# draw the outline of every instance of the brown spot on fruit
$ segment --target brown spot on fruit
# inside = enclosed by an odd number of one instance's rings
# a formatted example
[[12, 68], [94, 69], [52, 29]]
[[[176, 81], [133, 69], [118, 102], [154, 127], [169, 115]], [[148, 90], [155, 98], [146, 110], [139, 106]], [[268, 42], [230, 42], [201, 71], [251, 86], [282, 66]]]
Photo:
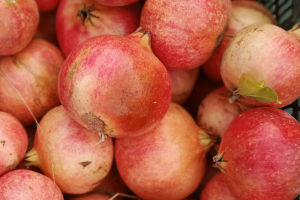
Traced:
[[86, 161], [78, 163], [84, 167], [82, 168], [84, 168], [92, 163], [90, 162], [92, 161]]
[[0, 145], [1, 143], [4, 148], [6, 141], [5, 140], [1, 140], [0, 143]]
[[105, 122], [99, 117], [98, 117], [92, 113], [90, 112], [88, 113], [87, 113], [83, 115], [82, 115], [81, 119], [82, 119], [84, 123], [88, 125], [88, 127], [99, 133], [106, 134], [107, 130]]

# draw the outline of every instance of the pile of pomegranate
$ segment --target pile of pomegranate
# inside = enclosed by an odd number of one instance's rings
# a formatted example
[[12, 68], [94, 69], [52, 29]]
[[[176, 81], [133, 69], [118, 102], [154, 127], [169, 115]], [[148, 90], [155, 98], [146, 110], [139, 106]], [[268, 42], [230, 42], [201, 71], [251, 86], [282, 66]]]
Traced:
[[289, 31], [280, 28], [271, 12], [258, 2], [246, 0], [48, 0], [2, 0], [0, 4], [0, 200], [117, 200], [121, 199], [170, 200], [294, 200], [300, 193], [300, 123], [283, 109], [297, 100], [300, 96], [300, 25], [296, 24]]

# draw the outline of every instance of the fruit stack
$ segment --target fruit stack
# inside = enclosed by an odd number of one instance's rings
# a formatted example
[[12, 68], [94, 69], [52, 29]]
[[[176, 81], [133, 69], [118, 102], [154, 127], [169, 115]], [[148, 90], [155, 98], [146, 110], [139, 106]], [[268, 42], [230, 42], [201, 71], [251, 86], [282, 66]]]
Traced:
[[[300, 98], [300, 25], [296, 23], [295, 10], [296, 1], [289, 1], [294, 12], [283, 20], [280, 8], [284, 1], [268, 1], [265, 6], [255, 1], [243, 0], [28, 0], [2, 0], [0, 4], [0, 200], [96, 200], [131, 199], [157, 200], [293, 200], [300, 192], [300, 123], [284, 109]], [[291, 27], [280, 26], [288, 20]], [[271, 13], [275, 2], [275, 15]]]

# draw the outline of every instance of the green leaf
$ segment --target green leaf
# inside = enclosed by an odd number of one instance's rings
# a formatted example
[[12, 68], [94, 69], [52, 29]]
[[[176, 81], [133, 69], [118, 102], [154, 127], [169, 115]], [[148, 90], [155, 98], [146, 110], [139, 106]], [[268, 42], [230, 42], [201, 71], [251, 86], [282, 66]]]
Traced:
[[238, 89], [233, 93], [240, 95], [244, 97], [252, 98], [260, 102], [265, 103], [269, 103], [276, 102], [281, 105], [281, 101], [278, 100], [278, 96], [276, 92], [276, 91], [269, 87], [265, 87], [265, 81], [261, 81], [257, 82], [250, 76], [245, 74], [244, 73], [240, 79]]

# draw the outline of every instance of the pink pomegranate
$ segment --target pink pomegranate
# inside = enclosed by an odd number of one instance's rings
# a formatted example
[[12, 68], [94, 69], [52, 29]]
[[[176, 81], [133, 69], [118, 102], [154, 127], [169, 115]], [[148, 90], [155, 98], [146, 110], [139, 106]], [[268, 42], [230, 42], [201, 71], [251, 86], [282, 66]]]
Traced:
[[37, 5], [35, 0], [24, 0], [20, 1], [12, 0], [7, 0], [3, 1], [0, 1], [0, 16], [1, 20], [0, 21], [0, 56], [3, 56], [15, 54], [25, 48], [29, 43], [32, 39], [34, 35], [38, 25], [39, 19], [39, 14]]
[[96, 37], [85, 42], [78, 46], [67, 58], [60, 73], [59, 82], [59, 95], [62, 104], [73, 118], [79, 123], [88, 128], [99, 133], [108, 135], [114, 137], [119, 137], [134, 136], [143, 134], [153, 130], [159, 123], [167, 111], [171, 98], [171, 89], [169, 76], [163, 64], [155, 57], [150, 48], [149, 44], [150, 36], [141, 32], [137, 32], [125, 37], [111, 35]]
[[8, 173], [0, 177], [0, 199], [3, 200], [42, 200], [64, 200], [62, 193], [52, 180], [45, 176], [39, 173], [30, 170], [22, 169], [18, 169], [20, 170], [15, 170]]
[[273, 16], [269, 10], [259, 3], [252, 1], [233, 1], [232, 4], [231, 17], [229, 21], [228, 29], [225, 34], [225, 36], [220, 46], [209, 60], [204, 64], [202, 68], [207, 76], [213, 80], [218, 82], [222, 82], [222, 78], [220, 72], [220, 68], [223, 54], [232, 38], [235, 34], [245, 27], [254, 24], [277, 24]]
[[188, 70], [169, 70], [168, 72], [171, 80], [172, 86], [172, 101], [179, 104], [183, 104], [188, 98], [196, 82], [199, 72], [199, 68], [194, 68], [196, 69]]
[[249, 106], [253, 106], [270, 105], [278, 107], [282, 107], [291, 103], [300, 96], [300, 85], [297, 83], [300, 78], [300, 35], [299, 31], [296, 27], [288, 32], [277, 26], [268, 24], [262, 25], [252, 25], [245, 28], [234, 37], [224, 54], [221, 67], [221, 74], [225, 85], [233, 94], [233, 98], [241, 96], [240, 101]]
[[300, 183], [299, 179], [300, 171], [300, 124], [293, 117], [283, 110], [271, 107], [262, 107], [247, 110], [233, 120], [229, 127], [223, 136], [218, 153], [214, 158], [214, 160], [223, 173], [229, 188], [238, 200], [265, 200], [270, 198], [273, 200], [293, 200], [300, 192]]
[[70, 118], [62, 106], [58, 106], [49, 111], [42, 119], [40, 123], [41, 128], [37, 130], [35, 137], [33, 148], [26, 154], [26, 160], [31, 165], [37, 166], [49, 177], [54, 177], [56, 183], [64, 193], [73, 194], [83, 194], [93, 190], [105, 177], [108, 173], [111, 167], [113, 159], [113, 148], [112, 139], [108, 138], [100, 144], [97, 144], [99, 138], [97, 134], [86, 129]]
[[229, 0], [218, 1], [202, 0], [189, 1], [175, 0], [147, 0], [143, 8], [141, 18], [140, 24], [143, 28], [151, 33], [152, 37], [152, 47], [155, 54], [165, 65], [169, 69], [189, 69], [197, 67], [204, 63], [210, 56], [223, 37], [224, 30], [230, 13], [231, 1]]
[[58, 41], [65, 55], [68, 55], [73, 48], [82, 42], [90, 38], [101, 35], [119, 35], [124, 36], [133, 32], [137, 29], [141, 11], [141, 4], [137, 4], [124, 7], [108, 7], [101, 5], [94, 0], [61, 0], [57, 11], [56, 20], [56, 28]]
[[115, 157], [118, 170], [126, 185], [136, 194], [143, 199], [148, 200], [160, 200], [164, 199], [173, 200], [180, 200], [189, 196], [199, 185], [203, 176], [205, 168], [205, 156], [207, 151], [211, 144], [211, 140], [196, 124], [187, 111], [177, 104], [171, 103], [168, 111], [157, 129], [148, 134], [136, 137], [132, 137], [116, 139], [115, 148]]
[[215, 176], [209, 181], [204, 189], [201, 194], [200, 200], [237, 200], [233, 195], [228, 187], [228, 186], [224, 177], [224, 175], [220, 173]]
[[60, 0], [35, 0], [38, 6], [40, 12], [47, 12], [55, 10]]
[[233, 119], [243, 111], [247, 108], [246, 107], [237, 102], [231, 103], [229, 101], [229, 97], [228, 92], [225, 87], [221, 87], [209, 93], [204, 99], [199, 106], [198, 111], [197, 124], [207, 133], [215, 136], [222, 137], [227, 128]]
[[38, 39], [34, 39], [26, 48], [17, 54], [12, 56], [0, 57], [0, 110], [13, 114], [16, 117], [25, 125], [29, 125], [34, 123], [34, 120], [25, 104], [26, 103], [33, 113], [35, 117], [39, 119], [43, 115], [51, 108], [59, 104], [57, 89], [58, 74], [64, 59], [59, 49], [52, 44], [44, 40]]
[[109, 6], [123, 6], [134, 3], [140, 1], [138, 0], [93, 0], [96, 2], [102, 5]]
[[22, 125], [15, 117], [10, 114], [4, 112], [0, 112], [0, 176], [7, 172], [16, 168], [19, 163], [20, 163], [24, 156], [28, 145], [28, 137], [26, 131]]

